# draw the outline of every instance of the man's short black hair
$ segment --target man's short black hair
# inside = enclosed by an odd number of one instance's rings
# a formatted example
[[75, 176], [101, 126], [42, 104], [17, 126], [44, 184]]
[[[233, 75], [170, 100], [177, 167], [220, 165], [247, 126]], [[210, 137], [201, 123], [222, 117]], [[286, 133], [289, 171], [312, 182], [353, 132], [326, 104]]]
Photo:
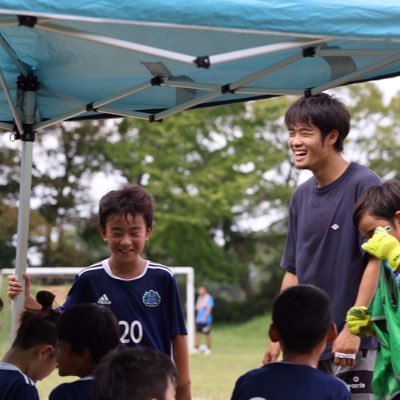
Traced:
[[348, 110], [342, 101], [326, 93], [321, 93], [311, 96], [305, 96], [300, 98], [289, 107], [285, 115], [285, 124], [289, 130], [295, 123], [312, 124], [319, 128], [323, 139], [333, 130], [338, 130], [338, 138], [335, 144], [336, 151], [343, 152], [343, 143], [349, 132], [350, 128], [350, 115]]

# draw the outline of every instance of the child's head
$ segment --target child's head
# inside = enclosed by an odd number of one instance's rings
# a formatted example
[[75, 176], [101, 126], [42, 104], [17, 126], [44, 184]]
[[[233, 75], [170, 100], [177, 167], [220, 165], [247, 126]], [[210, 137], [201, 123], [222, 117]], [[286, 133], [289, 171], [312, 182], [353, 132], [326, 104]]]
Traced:
[[360, 232], [364, 237], [369, 238], [372, 236], [376, 227], [381, 227], [390, 226], [390, 233], [400, 240], [400, 181], [393, 180], [382, 183], [382, 185], [373, 185], [366, 190], [356, 203], [353, 210], [353, 222], [358, 228]]
[[26, 310], [21, 314], [20, 323], [12, 348], [25, 354], [25, 359], [29, 360], [27, 369], [23, 372], [34, 381], [38, 381], [43, 379], [49, 375], [56, 367], [55, 349], [57, 340], [56, 323], [61, 313], [50, 308], [55, 296], [51, 292], [41, 291], [36, 297], [37, 301], [42, 305], [43, 310]]
[[327, 339], [327, 335], [333, 330], [332, 314], [330, 301], [327, 295], [323, 290], [311, 285], [300, 284], [289, 288], [283, 291], [276, 299], [273, 306], [272, 317], [272, 323], [270, 329], [270, 334], [271, 340], [275, 341], [279, 340], [284, 353], [290, 352], [304, 354], [309, 353]]
[[139, 185], [128, 185], [119, 190], [111, 191], [104, 196], [100, 201], [99, 211], [100, 225], [100, 234], [112, 253], [110, 263], [116, 266], [128, 265], [131, 266], [140, 258], [146, 242], [150, 237], [152, 232], [154, 208], [153, 198], [145, 188]]
[[60, 376], [74, 375], [82, 377], [91, 373], [95, 365], [110, 351], [117, 347], [120, 342], [119, 339], [120, 335], [118, 322], [112, 311], [105, 307], [96, 304], [88, 303], [83, 303], [71, 307], [64, 311], [57, 323], [58, 344], [57, 349], [57, 358], [59, 373]]
[[134, 185], [126, 185], [118, 190], [113, 190], [104, 195], [100, 200], [99, 207], [99, 224], [101, 229], [105, 229], [108, 220], [114, 217], [120, 217], [122, 214], [126, 219], [129, 215], [132, 217], [142, 216], [147, 229], [152, 229], [153, 225], [154, 211], [154, 200], [150, 193], [142, 186], [136, 184]]
[[350, 126], [350, 115], [346, 107], [341, 101], [326, 93], [321, 93], [316, 95], [302, 97], [293, 103], [288, 109], [285, 115], [285, 123], [288, 129], [292, 129], [294, 125], [298, 124], [305, 125], [315, 125], [321, 132], [323, 141], [332, 130], [337, 130], [338, 134], [337, 140], [334, 146], [337, 152], [343, 151], [343, 143], [349, 132]]
[[131, 348], [109, 353], [100, 363], [96, 369], [94, 384], [96, 396], [96, 400], [175, 400], [175, 384], [177, 376], [176, 369], [171, 359], [165, 354], [149, 348]]

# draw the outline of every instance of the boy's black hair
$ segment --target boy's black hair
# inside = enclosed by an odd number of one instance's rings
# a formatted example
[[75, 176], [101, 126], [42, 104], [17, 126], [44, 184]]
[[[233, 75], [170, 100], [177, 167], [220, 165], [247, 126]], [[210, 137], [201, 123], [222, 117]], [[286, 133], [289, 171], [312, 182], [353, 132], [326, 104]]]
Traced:
[[283, 346], [287, 351], [305, 354], [311, 352], [324, 338], [332, 324], [332, 314], [330, 302], [328, 295], [322, 290], [312, 285], [300, 284], [283, 291], [276, 299], [273, 306], [272, 317], [272, 322], [279, 334]]
[[107, 222], [113, 215], [125, 214], [125, 216], [131, 215], [135, 217], [142, 214], [147, 228], [153, 228], [154, 208], [154, 201], [152, 196], [143, 186], [136, 184], [132, 185], [126, 185], [118, 190], [113, 190], [107, 193], [100, 199], [99, 208], [99, 223], [101, 228], [105, 228]]
[[117, 347], [120, 342], [119, 338], [120, 336], [118, 321], [110, 309], [93, 303], [82, 303], [72, 306], [64, 311], [57, 324], [58, 339], [69, 343], [74, 354], [81, 354], [85, 349], [89, 350], [93, 363], [97, 364], [105, 354]]
[[326, 93], [320, 93], [316, 95], [300, 98], [289, 107], [285, 115], [285, 124], [289, 130], [295, 123], [312, 124], [319, 128], [323, 139], [333, 130], [337, 130], [339, 134], [336, 142], [334, 146], [337, 152], [343, 152], [343, 143], [349, 132], [350, 126], [350, 115], [348, 109], [341, 101]]
[[42, 306], [42, 310], [27, 310], [23, 311], [20, 317], [20, 324], [15, 338], [12, 347], [16, 347], [23, 350], [27, 350], [37, 345], [48, 344], [55, 346], [57, 341], [56, 323], [61, 314], [60, 312], [51, 308], [51, 304], [55, 297], [51, 292], [41, 291], [37, 294], [36, 299]]
[[355, 204], [353, 210], [353, 223], [357, 228], [362, 217], [367, 213], [375, 217], [387, 220], [387, 221], [394, 222], [395, 216], [395, 212], [400, 210], [400, 181], [394, 180], [386, 181], [381, 185], [372, 185], [365, 191]]
[[96, 400], [146, 400], [151, 399], [164, 400], [165, 394], [170, 380], [175, 384], [177, 376], [177, 371], [171, 359], [165, 354], [154, 350], [150, 348], [131, 348], [111, 352], [100, 362], [95, 371], [94, 387], [96, 396]]

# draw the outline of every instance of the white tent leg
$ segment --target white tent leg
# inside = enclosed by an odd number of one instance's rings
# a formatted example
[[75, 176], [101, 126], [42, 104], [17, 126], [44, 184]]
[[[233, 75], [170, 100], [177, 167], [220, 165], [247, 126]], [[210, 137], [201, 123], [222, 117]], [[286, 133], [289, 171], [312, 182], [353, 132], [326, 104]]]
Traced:
[[[17, 244], [16, 251], [16, 256], [15, 273], [21, 283], [24, 283], [24, 278], [23, 276], [27, 267], [27, 257], [28, 241], [29, 225], [30, 205], [32, 172], [32, 164], [33, 142], [22, 141], [22, 152], [20, 178], [20, 190], [18, 212]], [[11, 331], [11, 340], [13, 341], [15, 337], [19, 321], [19, 316], [24, 307], [24, 292], [13, 301]]]

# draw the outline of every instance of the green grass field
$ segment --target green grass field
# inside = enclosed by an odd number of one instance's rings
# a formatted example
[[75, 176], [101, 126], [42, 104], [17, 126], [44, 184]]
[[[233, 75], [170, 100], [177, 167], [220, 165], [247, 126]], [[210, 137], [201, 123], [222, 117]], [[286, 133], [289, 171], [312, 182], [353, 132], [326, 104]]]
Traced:
[[[192, 383], [192, 396], [194, 400], [226, 400], [230, 398], [236, 379], [247, 370], [260, 366], [262, 357], [266, 346], [266, 334], [269, 321], [266, 316], [256, 318], [240, 325], [215, 325], [212, 334], [213, 342], [212, 355], [194, 354], [190, 355], [190, 363]], [[5, 303], [5, 307], [1, 314], [3, 324], [0, 334], [0, 340], [1, 358], [9, 345], [10, 303], [3, 293], [2, 297]], [[55, 370], [48, 378], [38, 384], [41, 400], [46, 400], [51, 389], [62, 382], [74, 380], [77, 378], [60, 378]]]

